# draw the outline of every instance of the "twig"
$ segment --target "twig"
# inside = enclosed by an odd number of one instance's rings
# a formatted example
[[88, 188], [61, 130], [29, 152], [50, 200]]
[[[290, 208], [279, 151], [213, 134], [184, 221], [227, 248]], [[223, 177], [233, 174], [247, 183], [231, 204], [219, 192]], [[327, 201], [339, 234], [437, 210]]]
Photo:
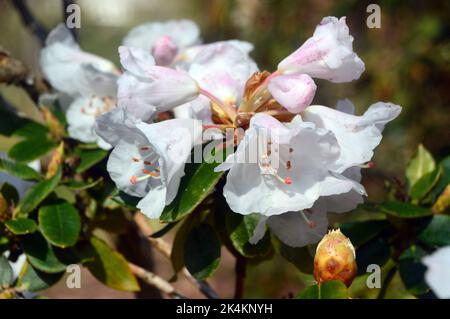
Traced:
[[38, 38], [39, 42], [43, 45], [45, 44], [45, 40], [47, 36], [47, 31], [40, 22], [36, 20], [36, 19], [29, 9], [25, 2], [22, 0], [12, 0], [12, 3], [20, 15], [23, 23], [26, 27], [30, 29], [34, 35]]
[[48, 92], [48, 88], [43, 81], [39, 79], [32, 75], [22, 62], [18, 60], [13, 58], [5, 51], [0, 48], [0, 83], [11, 84], [21, 87], [25, 90], [33, 101], [38, 105], [39, 96], [43, 93]]
[[[163, 255], [170, 260], [171, 256], [171, 251], [172, 249], [169, 244], [160, 238], [154, 238], [150, 236], [152, 234], [152, 230], [146, 219], [143, 214], [139, 213], [134, 214], [134, 219], [138, 227], [153, 247]], [[218, 295], [209, 285], [206, 281], [201, 281], [194, 278], [185, 267], [181, 272], [186, 278], [190, 282], [196, 286], [207, 298], [212, 299], [219, 299]]]
[[397, 266], [393, 266], [389, 271], [384, 280], [382, 284], [382, 286], [379, 293], [377, 297], [377, 299], [384, 299], [387, 291], [387, 289], [390, 283], [394, 277], [397, 270]]
[[[67, 23], [69, 16], [69, 12], [67, 12], [67, 8], [68, 6], [76, 3], [76, 1], [72, 0], [62, 0], [63, 12], [63, 17], [64, 21], [62, 22]], [[76, 29], [77, 28], [69, 28], [69, 30], [71, 33], [74, 39], [78, 42], [78, 35]]]
[[158, 289], [162, 292], [174, 298], [185, 299], [187, 298], [175, 289], [171, 284], [162, 278], [153, 273], [142, 268], [130, 262], [128, 262], [131, 271], [139, 278], [146, 283]]
[[240, 256], [239, 255], [236, 259], [235, 272], [236, 276], [235, 281], [235, 286], [234, 299], [242, 299], [244, 292], [244, 288], [246, 272], [246, 261], [244, 257]]

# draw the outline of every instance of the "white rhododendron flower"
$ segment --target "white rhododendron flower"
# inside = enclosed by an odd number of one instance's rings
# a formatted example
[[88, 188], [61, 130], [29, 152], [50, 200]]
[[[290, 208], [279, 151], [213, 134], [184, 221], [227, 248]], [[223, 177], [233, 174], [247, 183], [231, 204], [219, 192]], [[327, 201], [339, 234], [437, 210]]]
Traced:
[[428, 284], [437, 296], [442, 299], [450, 299], [450, 246], [446, 246], [437, 250], [432, 254], [423, 258], [422, 261], [428, 268], [425, 274], [425, 279]]
[[129, 47], [135, 47], [140, 48], [153, 55], [157, 65], [170, 65], [176, 57], [178, 53], [191, 46], [198, 45], [201, 41], [199, 28], [193, 21], [184, 19], [182, 20], [171, 20], [164, 22], [151, 22], [140, 25], [132, 29], [123, 40], [123, 45]]
[[142, 197], [137, 206], [145, 214], [151, 218], [158, 218], [166, 205], [170, 204], [176, 196], [181, 178], [184, 174], [184, 165], [191, 153], [192, 147], [198, 143], [201, 136], [201, 123], [190, 119], [174, 119], [157, 123], [149, 124], [141, 122], [137, 122], [135, 127], [129, 130], [120, 130], [122, 137], [117, 142], [108, 160], [107, 169], [111, 177], [119, 189], [132, 196]]
[[[217, 167], [215, 171], [230, 170], [224, 190], [224, 195], [231, 209], [235, 212], [242, 214], [259, 213], [266, 216], [277, 215], [291, 211], [297, 211], [310, 208], [319, 197], [333, 195], [347, 192], [354, 188], [356, 183], [330, 171], [334, 163], [339, 157], [339, 148], [335, 137], [330, 131], [317, 128], [311, 123], [296, 121], [285, 124], [268, 115], [261, 113], [254, 116], [251, 120], [249, 129], [245, 133], [244, 139], [239, 145], [235, 154], [231, 156], [222, 164]], [[252, 153], [252, 145], [258, 146], [255, 162], [251, 164], [245, 157]], [[259, 129], [267, 129], [267, 136], [260, 135]], [[278, 163], [271, 162], [274, 157], [278, 159]]]
[[41, 50], [40, 63], [43, 72], [46, 78], [54, 88], [61, 92], [74, 96], [85, 96], [98, 95], [102, 96], [115, 95], [118, 71], [112, 62], [90, 53], [81, 50], [68, 29], [63, 24], [59, 24], [55, 29], [51, 31], [46, 41], [46, 46]]
[[42, 49], [40, 63], [45, 76], [53, 87], [62, 93], [69, 96], [69, 100], [64, 96], [60, 100], [67, 111], [67, 119], [69, 136], [86, 143], [97, 143], [101, 148], [109, 149], [110, 145], [99, 139], [94, 130], [94, 125], [96, 117], [114, 107], [117, 88], [117, 81], [119, 72], [112, 62], [92, 54], [82, 51], [67, 28], [61, 23], [50, 33], [46, 41], [46, 46]]
[[325, 79], [334, 82], [346, 82], [358, 79], [365, 68], [363, 62], [353, 51], [352, 43], [354, 38], [349, 34], [349, 30], [344, 17], [340, 19], [333, 17], [325, 17], [317, 27], [312, 37], [310, 38], [298, 49], [279, 63], [278, 68], [278, 72], [285, 74], [305, 73], [314, 78]]

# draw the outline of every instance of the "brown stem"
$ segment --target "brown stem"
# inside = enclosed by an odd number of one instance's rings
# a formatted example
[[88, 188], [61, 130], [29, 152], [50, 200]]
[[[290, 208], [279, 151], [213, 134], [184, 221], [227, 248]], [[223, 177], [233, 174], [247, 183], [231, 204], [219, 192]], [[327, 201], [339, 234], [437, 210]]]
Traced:
[[236, 258], [235, 271], [236, 276], [235, 279], [235, 286], [234, 299], [242, 299], [244, 294], [244, 290], [246, 271], [246, 260], [243, 256], [239, 256]]
[[33, 34], [37, 37], [42, 46], [45, 44], [45, 40], [47, 36], [47, 31], [43, 26], [34, 16], [29, 9], [24, 0], [13, 0], [12, 3], [18, 12], [24, 25], [31, 30]]
[[168, 282], [162, 278], [151, 272], [146, 270], [145, 269], [130, 262], [128, 264], [130, 268], [134, 275], [135, 275], [143, 281], [148, 284], [154, 287], [173, 298], [185, 299], [186, 297], [178, 291]]

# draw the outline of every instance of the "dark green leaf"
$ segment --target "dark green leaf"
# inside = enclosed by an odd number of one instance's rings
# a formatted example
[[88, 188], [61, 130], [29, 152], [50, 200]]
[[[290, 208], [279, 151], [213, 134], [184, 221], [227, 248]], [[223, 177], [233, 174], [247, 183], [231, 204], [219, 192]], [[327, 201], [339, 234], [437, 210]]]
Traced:
[[220, 261], [221, 247], [218, 236], [214, 229], [208, 223], [203, 223], [198, 226], [193, 227], [187, 236], [185, 244], [184, 255], [184, 259], [186, 267], [193, 276], [198, 279], [201, 280], [208, 278], [218, 266]]
[[105, 242], [98, 238], [92, 237], [90, 241], [92, 246], [92, 260], [86, 263], [86, 265], [91, 273], [101, 282], [114, 289], [126, 291], [139, 291], [140, 289], [137, 281], [130, 269], [127, 262], [123, 256], [109, 247]]
[[442, 170], [442, 176], [435, 188], [434, 193], [435, 197], [439, 196], [443, 190], [448, 186], [446, 185], [450, 185], [450, 156], [447, 156], [447, 157], [442, 160], [441, 160], [439, 164]]
[[432, 214], [431, 210], [429, 209], [417, 206], [407, 203], [395, 201], [387, 202], [380, 205], [380, 209], [385, 213], [401, 218], [418, 218], [428, 216]]
[[433, 171], [436, 167], [435, 162], [432, 155], [424, 148], [422, 144], [420, 144], [416, 152], [410, 160], [407, 167], [406, 171], [406, 175], [409, 185], [411, 191], [412, 188], [420, 178]]
[[213, 190], [223, 173], [224, 172], [214, 172], [214, 169], [218, 164], [205, 162], [201, 164], [186, 164], [186, 175], [182, 178], [177, 196], [176, 197], [171, 204], [166, 207], [161, 216], [160, 219], [165, 222], [173, 222], [178, 220], [191, 213]]
[[367, 267], [372, 264], [376, 264], [381, 267], [389, 260], [390, 256], [390, 248], [388, 244], [384, 238], [379, 237], [369, 241], [356, 249], [356, 259], [358, 271], [358, 275], [362, 275], [367, 273]]
[[195, 226], [189, 217], [182, 221], [181, 225], [176, 232], [172, 247], [171, 254], [170, 258], [171, 258], [172, 267], [173, 267], [175, 274], [177, 273], [185, 267], [184, 255], [186, 239], [192, 229]]
[[25, 218], [18, 218], [16, 219], [12, 219], [5, 222], [6, 227], [13, 233], [17, 235], [22, 235], [32, 233], [35, 231], [37, 226], [34, 220]]
[[16, 144], [9, 150], [8, 155], [10, 158], [15, 160], [19, 162], [29, 162], [41, 157], [49, 152], [57, 146], [54, 142], [42, 137], [33, 138], [27, 139]]
[[269, 232], [266, 232], [263, 238], [256, 244], [252, 244], [249, 242], [258, 223], [258, 215], [254, 214], [244, 216], [244, 215], [229, 212], [226, 216], [226, 228], [234, 248], [242, 255], [249, 258], [253, 257], [264, 256], [270, 252], [271, 246], [270, 236]]
[[426, 174], [419, 179], [413, 186], [410, 191], [411, 197], [413, 200], [418, 201], [425, 197], [433, 188], [437, 183], [438, 182], [442, 172], [442, 170], [440, 166], [439, 166], [431, 172]]
[[450, 245], [450, 216], [446, 215], [434, 215], [429, 224], [425, 227], [419, 235], [418, 238], [425, 243], [432, 246], [443, 246]]
[[297, 269], [303, 273], [309, 274], [313, 274], [313, 269], [314, 259], [308, 248], [309, 247], [293, 247], [286, 245], [282, 242], [277, 239], [273, 241], [275, 249], [281, 256], [294, 265]]
[[9, 287], [13, 282], [13, 271], [8, 259], [0, 255], [0, 288], [3, 287]]
[[37, 232], [26, 236], [23, 241], [23, 247], [24, 251], [27, 256], [28, 260], [33, 266], [42, 271], [48, 273], [56, 273], [60, 272], [65, 271], [66, 267], [66, 263], [62, 261], [60, 256], [56, 253], [54, 248], [46, 241], [42, 235]]
[[65, 247], [72, 246], [77, 242], [81, 227], [80, 217], [77, 210], [73, 206], [68, 203], [63, 203], [42, 207], [40, 208], [38, 217], [39, 223], [43, 236], [52, 244], [63, 248]]
[[48, 129], [44, 126], [27, 118], [21, 117], [17, 113], [9, 111], [2, 107], [0, 109], [0, 134], [8, 136], [14, 135], [28, 138], [32, 138], [38, 136], [44, 136], [48, 133]]
[[64, 272], [57, 273], [51, 274], [40, 271], [32, 266], [26, 262], [23, 267], [23, 269], [20, 274], [18, 280], [17, 287], [29, 291], [34, 292], [42, 290], [48, 288], [57, 282], [63, 276]]
[[328, 281], [318, 285], [309, 286], [304, 290], [298, 294], [297, 298], [300, 299], [349, 299], [347, 287], [340, 281], [334, 280], [336, 281]]
[[42, 181], [38, 183], [31, 187], [22, 199], [19, 204], [16, 210], [21, 216], [26, 216], [38, 206], [57, 186], [61, 178], [61, 168], [57, 172], [51, 179]]
[[17, 204], [19, 201], [19, 194], [15, 187], [12, 185], [6, 182], [2, 184], [0, 191], [3, 196], [10, 205], [12, 204], [17, 205]]
[[354, 246], [358, 247], [362, 245], [370, 240], [376, 236], [388, 226], [388, 222], [384, 220], [373, 220], [371, 221], [359, 222], [355, 222], [343, 224], [340, 225], [340, 229], [344, 235], [346, 235], [351, 241]]
[[38, 180], [41, 178], [40, 174], [30, 167], [28, 165], [20, 163], [17, 163], [3, 159], [0, 158], [0, 170], [5, 172], [20, 179], [25, 180]]
[[70, 181], [66, 186], [73, 190], [85, 190], [94, 187], [103, 181], [103, 177], [101, 177], [93, 181]]
[[76, 196], [75, 191], [74, 191], [67, 186], [65, 185], [58, 185], [54, 190], [55, 195], [60, 199], [68, 202], [71, 204], [75, 204], [76, 200]]
[[404, 284], [408, 291], [414, 295], [422, 295], [426, 293], [430, 290], [424, 279], [424, 275], [426, 270], [426, 266], [422, 264], [421, 259], [427, 254], [424, 250], [416, 246], [412, 246], [404, 252], [400, 257], [399, 262], [399, 272], [402, 280]]
[[80, 162], [76, 169], [76, 173], [81, 173], [85, 171], [101, 161], [107, 156], [108, 152], [104, 150], [100, 149], [87, 150], [81, 149], [78, 148], [75, 153], [80, 157]]

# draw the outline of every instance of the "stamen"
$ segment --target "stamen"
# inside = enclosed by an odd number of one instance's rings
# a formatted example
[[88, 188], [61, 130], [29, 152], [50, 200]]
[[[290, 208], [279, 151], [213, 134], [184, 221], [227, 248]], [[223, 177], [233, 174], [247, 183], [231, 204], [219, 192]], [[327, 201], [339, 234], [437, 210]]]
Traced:
[[132, 161], [137, 162], [139, 162], [139, 159], [135, 157], [134, 158], [133, 156]]
[[288, 176], [288, 178], [287, 176], [284, 180], [284, 183], [287, 185], [291, 185], [292, 183], [292, 178]]
[[140, 148], [142, 151], [146, 151], [150, 150], [150, 147], [148, 146], [144, 146]]
[[[316, 222], [311, 220], [306, 216], [304, 212], [300, 212], [300, 213], [310, 229], [314, 229], [317, 225], [317, 223]], [[304, 210], [305, 212], [309, 210]]]
[[144, 161], [144, 165], [152, 165], [152, 162], [148, 161]]
[[375, 165], [373, 161], [369, 161], [364, 164], [359, 165], [360, 168], [371, 168], [375, 167]]

